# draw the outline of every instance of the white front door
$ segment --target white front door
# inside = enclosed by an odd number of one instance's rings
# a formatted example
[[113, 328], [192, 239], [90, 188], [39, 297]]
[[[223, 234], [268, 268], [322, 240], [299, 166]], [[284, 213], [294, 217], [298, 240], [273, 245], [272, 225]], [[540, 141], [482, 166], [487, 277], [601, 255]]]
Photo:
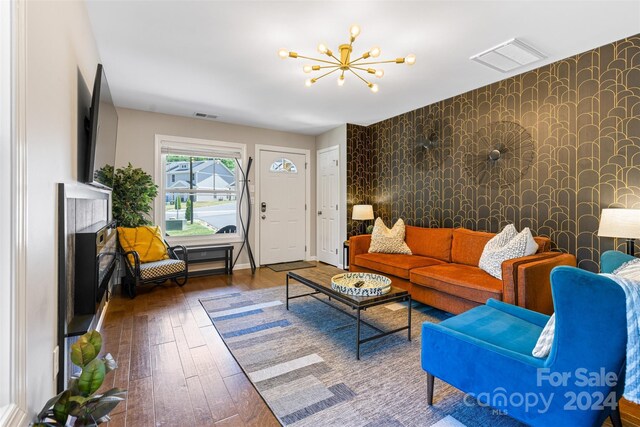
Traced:
[[318, 173], [317, 178], [317, 246], [318, 260], [330, 264], [337, 266], [340, 261], [338, 236], [339, 234], [339, 175], [338, 160], [339, 154], [338, 147], [331, 147], [333, 148], [318, 151], [317, 162], [317, 169]]
[[270, 151], [260, 151], [259, 177], [260, 193], [256, 208], [256, 213], [260, 222], [259, 233], [259, 264], [269, 264], [302, 260], [306, 258], [305, 242], [306, 238], [306, 214], [305, 210], [306, 192], [306, 186], [305, 155], [293, 153]]

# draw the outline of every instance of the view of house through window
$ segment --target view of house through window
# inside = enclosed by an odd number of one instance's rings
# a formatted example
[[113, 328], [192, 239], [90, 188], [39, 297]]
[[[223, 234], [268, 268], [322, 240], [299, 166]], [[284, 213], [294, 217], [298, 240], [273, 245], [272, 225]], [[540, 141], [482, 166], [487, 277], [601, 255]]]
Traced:
[[215, 156], [215, 157], [174, 154], [169, 151], [163, 157], [165, 176], [164, 200], [165, 212], [165, 221], [164, 228], [168, 236], [179, 237], [227, 235], [237, 233], [238, 221], [238, 179], [236, 158], [231, 157]]

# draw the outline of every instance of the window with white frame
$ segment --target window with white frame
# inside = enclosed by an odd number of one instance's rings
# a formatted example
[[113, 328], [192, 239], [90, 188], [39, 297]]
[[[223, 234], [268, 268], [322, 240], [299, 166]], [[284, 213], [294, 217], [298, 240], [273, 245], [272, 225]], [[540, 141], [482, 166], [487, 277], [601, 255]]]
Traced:
[[156, 215], [167, 237], [172, 240], [200, 242], [237, 240], [241, 237], [240, 210], [240, 192], [242, 188], [240, 168], [245, 150], [244, 145], [238, 144], [173, 137], [156, 137], [160, 155], [158, 169], [162, 174], [159, 180], [160, 189]]

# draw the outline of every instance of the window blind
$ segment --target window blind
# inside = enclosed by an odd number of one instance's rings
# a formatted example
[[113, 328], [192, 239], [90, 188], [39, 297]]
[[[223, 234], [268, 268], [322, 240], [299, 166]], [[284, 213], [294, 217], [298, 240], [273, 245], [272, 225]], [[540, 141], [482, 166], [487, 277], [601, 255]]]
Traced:
[[180, 148], [163, 146], [161, 149], [161, 154], [182, 155], [193, 157], [211, 157], [232, 158], [241, 159], [241, 153], [239, 149], [222, 149], [218, 147], [212, 147], [212, 149], [200, 148]]

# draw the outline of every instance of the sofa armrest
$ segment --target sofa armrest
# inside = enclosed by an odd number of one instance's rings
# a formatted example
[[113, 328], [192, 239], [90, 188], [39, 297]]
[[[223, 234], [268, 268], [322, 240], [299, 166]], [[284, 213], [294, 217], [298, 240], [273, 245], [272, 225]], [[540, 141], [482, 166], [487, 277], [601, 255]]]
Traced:
[[518, 270], [521, 265], [561, 255], [561, 252], [544, 252], [542, 253], [538, 253], [528, 256], [511, 259], [504, 261], [502, 264], [503, 296], [503, 301], [510, 304], [517, 305], [518, 292]]
[[371, 241], [371, 234], [363, 234], [365, 235], [352, 236], [349, 240], [349, 265], [354, 265], [355, 256], [359, 254], [368, 253]]
[[536, 261], [518, 266], [517, 278], [518, 288], [517, 287], [516, 305], [546, 314], [553, 314], [554, 308], [550, 282], [550, 274], [552, 269], [558, 266], [565, 266], [576, 267], [577, 263], [574, 255], [564, 253], [557, 256]]

